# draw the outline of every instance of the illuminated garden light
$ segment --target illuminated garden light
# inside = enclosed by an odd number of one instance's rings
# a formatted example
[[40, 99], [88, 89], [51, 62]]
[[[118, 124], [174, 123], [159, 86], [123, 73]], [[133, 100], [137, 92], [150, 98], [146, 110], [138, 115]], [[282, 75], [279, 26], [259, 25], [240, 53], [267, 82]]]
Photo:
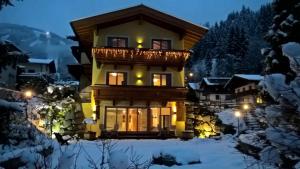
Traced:
[[32, 91], [31, 90], [27, 90], [27, 92], [26, 90], [24, 94], [27, 99], [30, 99], [33, 95]]
[[248, 104], [244, 104], [243, 107], [244, 110], [248, 110], [249, 109], [249, 105]]

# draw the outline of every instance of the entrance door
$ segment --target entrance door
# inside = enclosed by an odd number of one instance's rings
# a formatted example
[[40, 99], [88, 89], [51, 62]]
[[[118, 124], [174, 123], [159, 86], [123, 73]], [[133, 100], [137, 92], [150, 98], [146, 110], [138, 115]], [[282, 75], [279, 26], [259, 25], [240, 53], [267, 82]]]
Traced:
[[141, 131], [147, 131], [147, 109], [143, 108], [129, 108], [128, 111], [128, 131], [136, 131], [134, 132]]

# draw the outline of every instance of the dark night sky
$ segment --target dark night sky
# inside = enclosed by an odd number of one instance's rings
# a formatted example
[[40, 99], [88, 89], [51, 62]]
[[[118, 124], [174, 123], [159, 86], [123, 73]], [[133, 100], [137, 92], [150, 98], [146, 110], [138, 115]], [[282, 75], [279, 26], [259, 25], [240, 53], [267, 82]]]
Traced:
[[24, 0], [20, 2], [15, 2], [15, 7], [6, 7], [0, 11], [0, 22], [5, 22], [19, 24], [42, 29], [46, 31], [50, 31], [58, 34], [64, 36], [73, 34], [69, 25], [69, 21], [73, 20], [125, 8], [143, 3], [148, 6], [175, 16], [192, 22], [196, 24], [203, 24], [207, 22], [212, 24], [218, 21], [225, 19], [230, 12], [240, 10], [243, 5], [256, 11], [262, 5], [272, 1], [273, 0]]

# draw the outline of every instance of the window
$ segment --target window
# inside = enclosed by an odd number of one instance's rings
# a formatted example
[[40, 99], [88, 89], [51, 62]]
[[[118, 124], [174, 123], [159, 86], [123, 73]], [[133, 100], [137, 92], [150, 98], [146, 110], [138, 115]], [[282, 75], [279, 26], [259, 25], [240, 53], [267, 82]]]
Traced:
[[171, 86], [171, 74], [153, 74], [152, 79], [153, 86]]
[[118, 37], [108, 37], [108, 40], [107, 45], [110, 47], [128, 47], [128, 38]]
[[107, 75], [106, 84], [109, 85], [126, 85], [127, 83], [127, 73], [123, 72], [108, 72]]
[[216, 100], [220, 100], [220, 96], [219, 95], [215, 95], [215, 98]]
[[154, 39], [153, 39], [152, 42], [152, 49], [163, 49], [161, 50], [171, 49], [171, 40]]

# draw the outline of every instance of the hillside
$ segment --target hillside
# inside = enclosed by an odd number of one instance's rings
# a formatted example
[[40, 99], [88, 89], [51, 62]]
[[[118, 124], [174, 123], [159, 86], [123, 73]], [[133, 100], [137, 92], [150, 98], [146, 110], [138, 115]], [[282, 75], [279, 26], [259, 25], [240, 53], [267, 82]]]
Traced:
[[30, 55], [30, 57], [36, 58], [47, 59], [54, 59], [57, 66], [57, 70], [61, 75], [62, 78], [65, 78], [69, 76], [66, 65], [76, 63], [76, 61], [73, 56], [70, 47], [76, 44], [74, 42], [62, 37], [54, 33], [34, 28], [21, 25], [12, 24], [4, 23], [0, 23], [0, 40], [7, 40], [12, 42], [24, 51]]

